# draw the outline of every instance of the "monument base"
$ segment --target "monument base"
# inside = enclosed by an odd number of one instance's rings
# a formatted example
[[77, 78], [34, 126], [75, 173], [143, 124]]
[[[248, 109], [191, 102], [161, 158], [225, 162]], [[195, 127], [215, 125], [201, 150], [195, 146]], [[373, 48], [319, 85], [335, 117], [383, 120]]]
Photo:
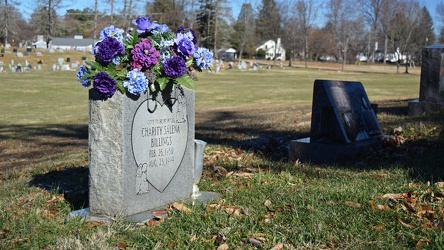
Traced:
[[371, 149], [383, 142], [383, 136], [372, 138], [365, 140], [344, 144], [332, 144], [314, 143], [310, 143], [310, 138], [305, 138], [291, 141], [290, 146], [289, 157], [290, 161], [294, 161], [298, 160], [302, 162], [324, 163], [329, 162], [346, 162], [355, 161], [359, 156], [367, 154]]
[[418, 100], [420, 99], [416, 99], [414, 100], [413, 100], [408, 103], [409, 115], [421, 115], [424, 113], [440, 112], [444, 112], [444, 103], [438, 103], [423, 101]]
[[[148, 210], [140, 213], [131, 215], [124, 218], [126, 220], [130, 222], [143, 223], [157, 216], [164, 216], [168, 215], [166, 211], [167, 207], [166, 205], [161, 207], [153, 209]], [[75, 210], [68, 214], [68, 219], [72, 219], [80, 217], [80, 218], [85, 219], [89, 221], [99, 221], [108, 222], [113, 220], [114, 218], [110, 216], [91, 214], [89, 208], [83, 208], [85, 209]], [[191, 197], [185, 200], [185, 202], [190, 202], [194, 205], [200, 202], [205, 202], [214, 199], [218, 198], [222, 195], [220, 193], [202, 191], [200, 196], [195, 197]], [[160, 213], [158, 212], [164, 210], [164, 213]]]

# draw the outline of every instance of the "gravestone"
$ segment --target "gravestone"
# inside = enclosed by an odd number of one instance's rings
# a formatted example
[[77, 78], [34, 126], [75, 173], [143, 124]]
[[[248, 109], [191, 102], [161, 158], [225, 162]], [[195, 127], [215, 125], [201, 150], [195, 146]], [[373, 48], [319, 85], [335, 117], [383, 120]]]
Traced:
[[90, 93], [89, 148], [90, 187], [89, 208], [91, 216], [109, 216], [122, 215], [131, 221], [141, 221], [150, 215], [149, 211], [165, 205], [171, 202], [189, 198], [192, 191], [194, 162], [194, 91], [181, 87], [169, 91], [142, 94], [138, 97], [122, 94], [117, 91], [113, 97], [104, 100], [91, 88]]
[[36, 56], [41, 57], [42, 55], [42, 53], [40, 52], [36, 52]]
[[17, 52], [16, 55], [18, 57], [23, 57], [24, 56], [22, 52]]
[[362, 83], [349, 81], [315, 80], [313, 92], [312, 114], [311, 121], [310, 137], [291, 141], [290, 150], [290, 161], [298, 160], [318, 162], [335, 161], [352, 161], [382, 141], [383, 135], [371, 104], [368, 98]]
[[420, 81], [419, 99], [409, 102], [409, 114], [414, 115], [419, 115], [425, 112], [433, 112], [444, 111], [444, 45], [433, 45], [423, 49], [422, 54], [421, 76]]

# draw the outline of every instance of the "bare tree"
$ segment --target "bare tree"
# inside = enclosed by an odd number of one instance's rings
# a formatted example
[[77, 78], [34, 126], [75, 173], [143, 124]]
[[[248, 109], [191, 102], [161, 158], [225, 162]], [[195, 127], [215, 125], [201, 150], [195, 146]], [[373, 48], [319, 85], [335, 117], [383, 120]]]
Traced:
[[24, 21], [22, 16], [17, 7], [20, 3], [16, 1], [9, 0], [1, 0], [0, 5], [0, 37], [2, 37], [4, 41], [5, 46], [12, 40], [16, 38], [20, 37], [23, 28]]
[[235, 36], [238, 44], [239, 54], [239, 62], [241, 62], [243, 52], [247, 49], [248, 45], [254, 41], [255, 34], [255, 14], [251, 4], [249, 3], [243, 3], [238, 19], [234, 25], [234, 28], [236, 32]]
[[360, 32], [362, 33], [358, 26], [359, 22], [357, 14], [354, 10], [354, 6], [353, 1], [349, 0], [331, 0], [327, 6], [327, 14], [328, 20], [331, 25], [331, 32], [333, 33], [339, 54], [342, 59], [342, 70], [344, 70], [347, 59], [349, 47], [351, 43], [353, 38]]
[[410, 52], [413, 46], [416, 46], [414, 39], [414, 32], [421, 18], [422, 10], [417, 0], [402, 0], [399, 4], [399, 8], [398, 8], [393, 20], [392, 19], [392, 24], [388, 32], [389, 41], [393, 49], [397, 55], [397, 73], [399, 73], [400, 64], [401, 64], [403, 56], [405, 56], [406, 64], [406, 69], [405, 73], [408, 73], [408, 65], [410, 58]]
[[381, 16], [379, 20], [379, 25], [382, 32], [384, 36], [384, 49], [383, 62], [385, 65], [386, 61], [388, 52], [388, 46], [389, 38], [388, 34], [391, 29], [393, 19], [394, 19], [398, 9], [399, 9], [399, 4], [397, 0], [383, 0], [381, 3]]
[[369, 25], [370, 31], [368, 35], [367, 54], [367, 64], [369, 63], [369, 59], [371, 56], [373, 63], [374, 61], [374, 55], [375, 49], [371, 50], [373, 34], [375, 33], [381, 15], [383, 2], [387, 0], [359, 0], [359, 3], [361, 7], [361, 11], [368, 25]]
[[313, 0], [299, 0], [295, 3], [296, 11], [296, 22], [298, 22], [304, 45], [304, 55], [305, 67], [308, 68], [308, 62], [310, 54], [309, 51], [309, 40], [313, 26], [314, 22], [316, 21], [317, 15], [317, 10], [319, 9], [317, 3]]

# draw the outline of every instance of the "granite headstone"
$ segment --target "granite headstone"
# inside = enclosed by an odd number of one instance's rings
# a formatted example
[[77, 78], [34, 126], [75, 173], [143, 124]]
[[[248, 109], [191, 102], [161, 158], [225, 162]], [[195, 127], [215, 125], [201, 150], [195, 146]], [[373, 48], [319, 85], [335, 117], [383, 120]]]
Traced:
[[112, 97], [104, 100], [91, 88], [90, 93], [89, 150], [90, 178], [90, 212], [92, 216], [99, 215], [114, 216], [120, 214], [132, 221], [139, 221], [146, 218], [148, 211], [163, 206], [168, 203], [182, 199], [189, 198], [192, 191], [194, 162], [194, 91], [181, 87], [168, 91], [142, 94], [138, 97], [118, 92]]
[[444, 111], [444, 45], [433, 45], [423, 49], [422, 54], [421, 76], [420, 81], [419, 99], [409, 102], [409, 113], [413, 115], [418, 115], [427, 112], [431, 112]]

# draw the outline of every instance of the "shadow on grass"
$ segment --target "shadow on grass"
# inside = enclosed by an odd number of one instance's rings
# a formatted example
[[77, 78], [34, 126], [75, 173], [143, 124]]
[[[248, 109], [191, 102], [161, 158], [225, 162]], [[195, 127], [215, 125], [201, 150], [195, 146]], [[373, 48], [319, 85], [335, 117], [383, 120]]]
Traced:
[[32, 140], [36, 137], [41, 136], [51, 136], [63, 138], [67, 138], [88, 139], [88, 125], [58, 124], [46, 124], [44, 125], [16, 125], [0, 126], [0, 139], [3, 140], [11, 139]]
[[196, 123], [195, 138], [203, 140], [210, 144], [215, 144], [224, 145], [235, 148], [240, 148], [244, 150], [259, 153], [270, 160], [277, 161], [287, 160], [288, 156], [288, 152], [290, 141], [296, 139], [309, 136], [308, 128], [300, 130], [289, 130], [286, 128], [289, 123], [294, 123], [294, 121], [285, 121], [286, 124], [280, 124], [278, 125], [272, 124], [276, 121], [272, 118], [282, 119], [282, 115], [271, 114], [268, 116], [258, 112], [249, 114], [241, 112], [235, 112], [222, 111], [209, 114], [200, 114], [201, 120]]
[[0, 126], [0, 170], [15, 169], [20, 169], [27, 166], [45, 161], [57, 155], [75, 150], [79, 151], [83, 150], [87, 150], [88, 144], [88, 125], [54, 124], [48, 125], [20, 125]]
[[60, 194], [63, 194], [65, 199], [71, 206], [75, 210], [76, 210], [88, 207], [88, 196], [89, 188], [88, 190], [89, 170], [87, 167], [76, 167], [72, 168], [69, 168], [58, 171], [58, 170], [51, 171], [47, 173], [34, 175], [32, 179], [28, 185], [37, 187], [42, 188], [51, 192], [54, 191]]

